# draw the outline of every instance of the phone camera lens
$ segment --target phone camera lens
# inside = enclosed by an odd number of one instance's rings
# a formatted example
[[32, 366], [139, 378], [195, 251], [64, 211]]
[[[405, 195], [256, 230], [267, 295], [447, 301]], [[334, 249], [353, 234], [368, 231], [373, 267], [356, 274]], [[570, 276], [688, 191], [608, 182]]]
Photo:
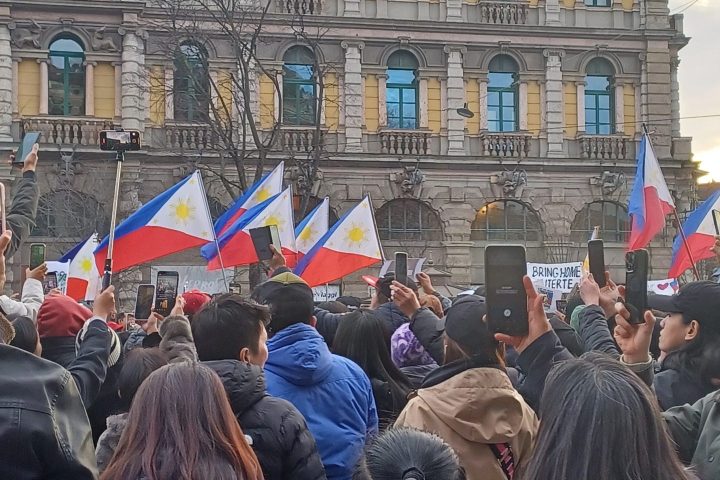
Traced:
[[503, 313], [506, 318], [508, 318], [510, 317], [512, 313], [510, 309], [505, 309]]

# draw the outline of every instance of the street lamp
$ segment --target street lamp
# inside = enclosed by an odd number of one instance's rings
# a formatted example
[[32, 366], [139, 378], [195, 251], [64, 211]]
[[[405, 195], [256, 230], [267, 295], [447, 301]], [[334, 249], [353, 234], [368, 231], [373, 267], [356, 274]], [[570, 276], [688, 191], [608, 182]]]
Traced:
[[464, 103], [463, 107], [459, 108], [456, 109], [457, 114], [462, 117], [465, 118], [472, 118], [475, 116], [474, 112], [469, 109], [468, 107], [468, 103]]

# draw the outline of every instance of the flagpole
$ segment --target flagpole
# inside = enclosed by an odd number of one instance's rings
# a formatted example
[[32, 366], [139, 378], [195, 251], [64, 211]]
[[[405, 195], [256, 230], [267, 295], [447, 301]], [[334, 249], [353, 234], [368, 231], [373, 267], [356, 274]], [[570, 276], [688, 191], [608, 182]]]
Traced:
[[[676, 208], [673, 201], [673, 206], [672, 211], [678, 230], [692, 266], [693, 273], [696, 281], [700, 281], [700, 275], [695, 262], [686, 236]], [[649, 132], [646, 124], [643, 122], [642, 127], [644, 133], [648, 138], [648, 144], [650, 148], [654, 150], [649, 138]]]
[[224, 284], [228, 293], [230, 292], [229, 288], [229, 284], [227, 279], [218, 239], [212, 219], [210, 212], [208, 200], [206, 191], [204, 187], [204, 183], [201, 172], [202, 171], [198, 170], [198, 174], [200, 178], [200, 187], [202, 191], [203, 195], [203, 200], [205, 207], [207, 218], [211, 220], [211, 228], [214, 242], [216, 247], [217, 255], [221, 269]]

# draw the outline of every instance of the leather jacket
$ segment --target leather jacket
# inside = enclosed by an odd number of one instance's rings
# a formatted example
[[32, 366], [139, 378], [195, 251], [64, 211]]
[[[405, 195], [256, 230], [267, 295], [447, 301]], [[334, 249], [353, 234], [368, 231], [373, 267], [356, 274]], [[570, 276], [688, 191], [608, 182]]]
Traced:
[[47, 480], [84, 480], [97, 478], [97, 469], [89, 421], [77, 386], [70, 372], [52, 362], [11, 346], [0, 343], [0, 446], [0, 478], [18, 480], [42, 479]]

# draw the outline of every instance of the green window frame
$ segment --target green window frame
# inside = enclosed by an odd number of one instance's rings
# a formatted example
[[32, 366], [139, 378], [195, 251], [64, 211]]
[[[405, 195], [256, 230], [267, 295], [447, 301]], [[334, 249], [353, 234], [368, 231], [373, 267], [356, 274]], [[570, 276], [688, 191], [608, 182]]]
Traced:
[[284, 56], [283, 75], [283, 97], [282, 120], [284, 125], [305, 126], [315, 125], [317, 114], [317, 84], [314, 69], [314, 58], [312, 52], [307, 47], [297, 46], [289, 49]]
[[518, 130], [519, 107], [518, 102], [518, 83], [519, 75], [517, 62], [508, 55], [496, 55], [489, 64], [487, 103], [488, 132], [513, 132]]
[[443, 234], [442, 223], [437, 213], [424, 203], [413, 199], [395, 199], [387, 202], [378, 209], [375, 216], [379, 235], [381, 240], [394, 241], [439, 241], [444, 238]]
[[585, 0], [585, 5], [591, 7], [609, 7], [611, 6], [610, 1], [612, 0]]
[[48, 78], [48, 114], [60, 116], [85, 116], [85, 58], [83, 46], [78, 40], [72, 37], [63, 36], [57, 38], [51, 43], [49, 51]]
[[395, 129], [417, 129], [419, 125], [419, 94], [417, 70], [419, 64], [413, 54], [405, 51], [397, 51], [388, 60], [388, 65], [386, 87], [386, 100], [387, 122], [388, 128]]
[[584, 99], [585, 103], [585, 133], [589, 135], [610, 135], [615, 133], [614, 73], [614, 69], [606, 59], [596, 58], [589, 63], [586, 71]]
[[541, 241], [543, 237], [543, 228], [539, 216], [525, 203], [515, 200], [497, 200], [487, 204], [478, 211], [475, 219], [471, 225], [471, 240], [482, 241], [488, 241], [507, 240], [528, 242], [529, 241]]
[[623, 243], [628, 240], [631, 228], [630, 220], [626, 206], [620, 203], [612, 201], [604, 201], [600, 200], [586, 204], [576, 215], [571, 225], [571, 240], [576, 243], [586, 243], [593, 231], [595, 226], [600, 226], [602, 237], [606, 242], [612, 242]]
[[174, 86], [173, 91], [174, 116], [175, 120], [191, 122], [208, 122], [210, 103], [210, 82], [207, 58], [207, 52], [204, 47], [193, 42], [187, 42], [180, 45], [175, 58]]

